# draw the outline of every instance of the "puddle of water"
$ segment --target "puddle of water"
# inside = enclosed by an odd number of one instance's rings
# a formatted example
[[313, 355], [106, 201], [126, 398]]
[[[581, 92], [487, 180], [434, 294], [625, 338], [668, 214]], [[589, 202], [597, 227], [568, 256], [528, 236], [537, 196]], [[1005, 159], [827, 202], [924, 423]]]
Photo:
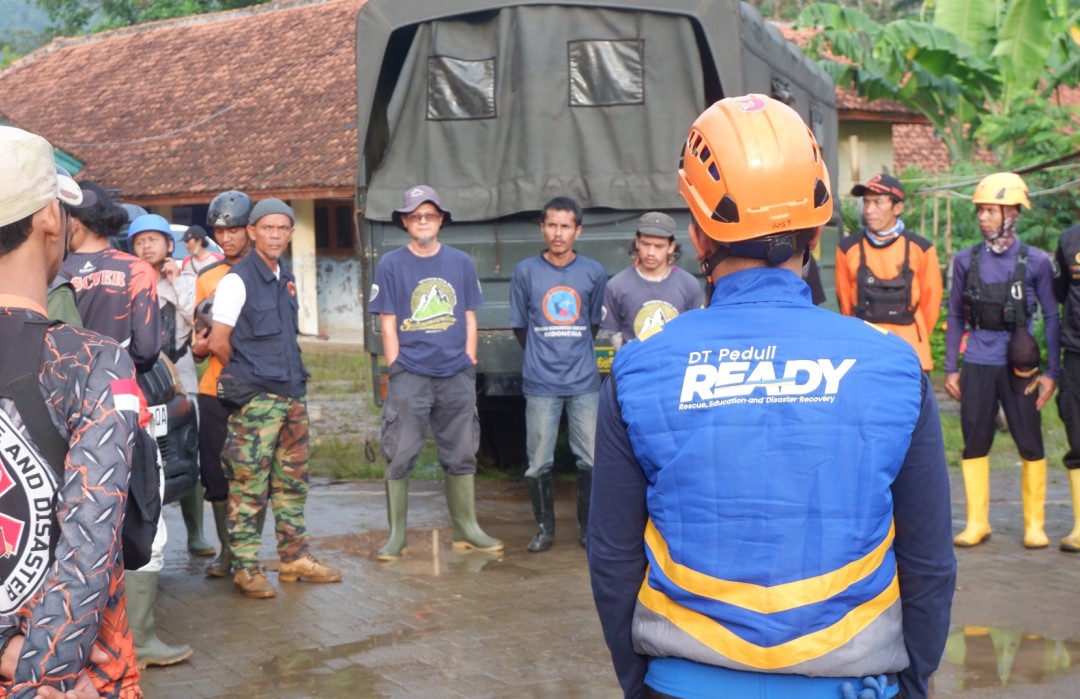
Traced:
[[936, 690], [947, 692], [1025, 684], [1038, 684], [1070, 671], [1074, 657], [1080, 661], [1080, 641], [1050, 639], [1038, 634], [996, 628], [973, 626], [955, 626], [950, 631], [942, 664], [957, 666], [959, 673], [945, 673], [940, 670], [936, 678], [950, 674], [949, 687], [936, 683]]
[[294, 651], [274, 657], [264, 669], [263, 680], [232, 695], [240, 697], [260, 697], [333, 699], [339, 697], [356, 697], [362, 699], [376, 699], [389, 695], [380, 693], [378, 687], [383, 678], [380, 672], [356, 662], [354, 657], [372, 650], [410, 642], [417, 637], [440, 631], [436, 626], [422, 629], [400, 629], [387, 633], [374, 635], [362, 640], [322, 648]]

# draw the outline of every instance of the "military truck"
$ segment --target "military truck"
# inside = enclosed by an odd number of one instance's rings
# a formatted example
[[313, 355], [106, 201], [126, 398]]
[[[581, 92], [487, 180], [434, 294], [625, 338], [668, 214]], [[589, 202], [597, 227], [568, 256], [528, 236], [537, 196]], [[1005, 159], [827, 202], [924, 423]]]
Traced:
[[[409, 241], [390, 219], [405, 190], [420, 183], [434, 186], [454, 220], [440, 232], [440, 240], [472, 255], [480, 278], [486, 304], [476, 313], [480, 330], [477, 387], [483, 451], [503, 468], [524, 463], [524, 404], [521, 394], [521, 350], [509, 327], [509, 281], [515, 263], [542, 250], [538, 211], [557, 194], [575, 197], [585, 210], [577, 252], [600, 261], [611, 275], [626, 267], [637, 218], [648, 210], [664, 210], [677, 220], [685, 253], [678, 264], [700, 275], [685, 232], [690, 217], [677, 192], [677, 162], [691, 122], [706, 106], [723, 97], [755, 92], [772, 95], [794, 107], [811, 126], [823, 148], [830, 171], [836, 173], [837, 125], [834, 87], [829, 77], [746, 3], [735, 0], [445, 0], [425, 3], [394, 0], [368, 0], [357, 17], [357, 122], [359, 157], [356, 201], [363, 289], [369, 290], [380, 255]], [[371, 355], [376, 401], [384, 396], [386, 371], [378, 321], [368, 314], [365, 292], [365, 347]], [[827, 289], [838, 231], [825, 237], [821, 259]], [[598, 351], [601, 370], [611, 361], [611, 350]]]

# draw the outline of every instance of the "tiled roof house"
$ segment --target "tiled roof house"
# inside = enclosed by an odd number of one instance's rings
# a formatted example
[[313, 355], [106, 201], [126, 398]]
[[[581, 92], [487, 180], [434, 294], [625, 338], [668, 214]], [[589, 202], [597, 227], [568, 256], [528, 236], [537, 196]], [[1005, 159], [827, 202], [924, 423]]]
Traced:
[[87, 165], [77, 175], [100, 183], [123, 201], [142, 205], [182, 224], [205, 223], [206, 204], [220, 191], [239, 188], [257, 200], [271, 196], [288, 200], [298, 213], [292, 251], [301, 299], [301, 332], [315, 334], [327, 326], [355, 326], [361, 308], [352, 229], [352, 200], [357, 162], [355, 22], [364, 0], [309, 0], [305, 2], [277, 2], [239, 10], [151, 23], [77, 38], [59, 38], [0, 72], [0, 111], [15, 122], [37, 132]]
[[0, 109], [14, 120], [31, 125], [55, 145], [78, 155], [87, 165], [81, 175], [118, 190], [125, 200], [137, 204], [174, 205], [203, 203], [222, 190], [236, 188], [258, 197], [308, 198], [315, 196], [352, 196], [357, 157], [355, 125], [355, 16], [365, 0], [329, 0], [325, 2], [278, 2], [240, 10], [152, 23], [76, 38], [59, 38], [0, 73]]
[[[0, 114], [41, 134], [84, 166], [77, 176], [97, 181], [126, 202], [141, 204], [180, 223], [205, 223], [205, 205], [220, 191], [239, 188], [256, 199], [272, 196], [289, 200], [298, 213], [292, 251], [302, 297], [301, 330], [313, 334], [323, 327], [354, 327], [360, 310], [359, 278], [352, 227], [352, 198], [357, 166], [355, 29], [357, 15], [366, 0], [293, 0], [130, 27], [77, 38], [59, 38], [0, 72]], [[884, 168], [894, 171], [935, 151], [924, 119], [891, 102], [869, 102], [848, 91], [838, 90], [841, 141], [838, 191], [850, 189], [853, 173], [862, 179]], [[799, 33], [782, 27], [791, 40], [800, 41]], [[903, 129], [915, 130], [915, 135], [899, 137]]]

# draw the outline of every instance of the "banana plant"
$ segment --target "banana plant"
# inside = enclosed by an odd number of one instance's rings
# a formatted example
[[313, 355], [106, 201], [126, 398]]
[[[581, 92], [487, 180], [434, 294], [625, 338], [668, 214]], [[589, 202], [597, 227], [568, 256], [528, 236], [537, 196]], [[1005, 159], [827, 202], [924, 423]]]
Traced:
[[1029, 110], [1032, 96], [1042, 100], [1059, 85], [1076, 85], [1080, 80], [1080, 12], [1074, 11], [1069, 0], [929, 0], [923, 4], [922, 20], [897, 20], [881, 25], [857, 11], [822, 2], [808, 7], [798, 16], [797, 27], [814, 27], [820, 30], [803, 51], [818, 60], [836, 83], [870, 99], [889, 98], [927, 117], [947, 146], [954, 162], [970, 160], [976, 148], [976, 137], [985, 116], [1007, 116], [1012, 108], [1022, 104]]

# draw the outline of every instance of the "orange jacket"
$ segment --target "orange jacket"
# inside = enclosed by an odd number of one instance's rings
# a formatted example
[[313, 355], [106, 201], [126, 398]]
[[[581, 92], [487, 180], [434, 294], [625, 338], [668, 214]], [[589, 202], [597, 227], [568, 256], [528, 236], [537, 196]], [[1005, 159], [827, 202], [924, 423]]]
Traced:
[[[217, 285], [226, 274], [231, 271], [231, 265], [223, 260], [218, 263], [204, 269], [199, 275], [196, 282], [196, 290], [195, 305], [197, 306], [203, 299], [207, 298], [215, 293]], [[199, 382], [199, 393], [210, 396], [217, 396], [217, 379], [223, 368], [221, 362], [211, 354], [208, 364]]]
[[864, 251], [867, 266], [873, 274], [883, 279], [893, 279], [901, 274], [905, 256], [905, 242], [908, 246], [909, 264], [913, 272], [911, 296], [911, 303], [914, 308], [914, 323], [907, 325], [879, 324], [884, 328], [902, 337], [915, 347], [925, 372], [933, 368], [929, 342], [930, 333], [939, 318], [943, 292], [941, 272], [933, 243], [909, 231], [905, 231], [885, 247], [876, 247], [864, 240], [865, 233], [849, 236], [842, 240], [836, 251], [835, 280], [839, 309], [844, 315], [853, 316], [858, 300], [857, 282], [861, 256], [860, 248]]

